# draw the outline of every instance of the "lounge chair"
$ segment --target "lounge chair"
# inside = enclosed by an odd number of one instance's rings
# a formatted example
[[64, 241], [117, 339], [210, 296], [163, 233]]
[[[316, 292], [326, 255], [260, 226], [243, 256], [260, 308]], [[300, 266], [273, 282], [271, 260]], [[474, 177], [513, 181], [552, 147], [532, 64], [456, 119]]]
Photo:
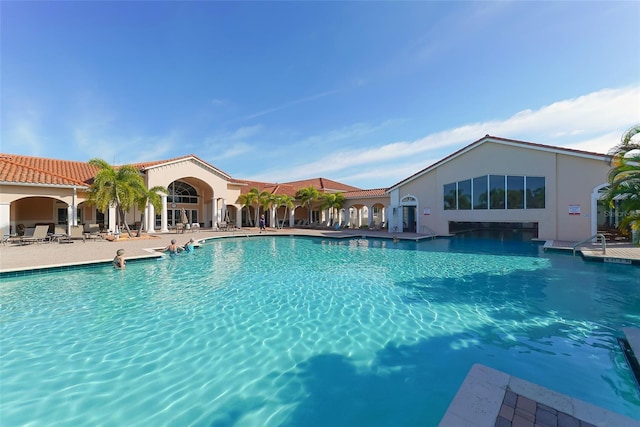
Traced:
[[100, 228], [100, 224], [85, 224], [84, 228], [85, 238], [100, 240], [104, 239], [103, 238]]
[[22, 236], [20, 240], [20, 244], [40, 243], [43, 242], [48, 241], [48, 235], [49, 225], [38, 225], [35, 229], [32, 236]]
[[70, 229], [70, 233], [64, 241], [70, 242], [77, 239], [82, 239], [82, 241], [86, 243], [86, 237], [83, 228], [79, 226], [71, 226]]

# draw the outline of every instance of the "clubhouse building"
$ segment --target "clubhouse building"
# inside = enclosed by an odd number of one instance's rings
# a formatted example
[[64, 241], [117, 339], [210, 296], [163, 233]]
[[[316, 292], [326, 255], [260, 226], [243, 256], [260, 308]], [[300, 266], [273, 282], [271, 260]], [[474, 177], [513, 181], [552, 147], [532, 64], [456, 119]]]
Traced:
[[[254, 188], [274, 194], [294, 196], [298, 190], [312, 186], [322, 193], [343, 193], [346, 201], [335, 217], [318, 202], [308, 207], [296, 202], [293, 208], [273, 206], [264, 212], [269, 226], [296, 227], [317, 226], [385, 229], [391, 233], [414, 233], [426, 235], [447, 235], [470, 231], [508, 230], [532, 239], [577, 241], [590, 237], [600, 230], [615, 227], [624, 213], [605, 205], [601, 199], [607, 187], [607, 175], [610, 169], [607, 155], [502, 138], [487, 135], [388, 188], [362, 189], [324, 178], [317, 178], [285, 183], [256, 182], [235, 178], [194, 155], [135, 164], [148, 188], [161, 185], [169, 190], [169, 195], [161, 194], [163, 208], [158, 212], [149, 204], [142, 212], [135, 208], [127, 213], [126, 221], [133, 228], [141, 227], [143, 219], [145, 232], [167, 232], [182, 224], [214, 229], [222, 224], [231, 224], [239, 227], [254, 226], [255, 207], [246, 208], [238, 203], [239, 196]], [[99, 224], [106, 232], [116, 232], [117, 219], [114, 207], [103, 213], [87, 203], [88, 190], [97, 171], [87, 163], [0, 153], [0, 228], [5, 235], [15, 233], [19, 223], [27, 228], [41, 224], [68, 229], [76, 225]]]

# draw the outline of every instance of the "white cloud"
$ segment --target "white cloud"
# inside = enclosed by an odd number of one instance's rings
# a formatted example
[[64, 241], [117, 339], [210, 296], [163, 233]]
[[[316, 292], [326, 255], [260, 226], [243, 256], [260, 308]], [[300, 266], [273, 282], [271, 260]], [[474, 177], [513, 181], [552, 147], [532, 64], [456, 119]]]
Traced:
[[[440, 158], [488, 134], [538, 143], [605, 153], [619, 141], [621, 135], [630, 125], [640, 122], [640, 86], [634, 86], [618, 89], [605, 89], [572, 99], [559, 101], [535, 110], [526, 110], [518, 112], [506, 119], [465, 125], [431, 134], [413, 141], [400, 141], [364, 149], [334, 150], [329, 154], [308, 163], [274, 168], [252, 178], [258, 180], [275, 180], [282, 182], [303, 179], [312, 176], [342, 176], [365, 180], [367, 172], [354, 175], [352, 171], [378, 171], [368, 175], [377, 178], [371, 182], [378, 182], [387, 175], [384, 170], [402, 170], [408, 176], [433, 163], [426, 159]], [[326, 133], [325, 138], [315, 137], [320, 141], [333, 140], [340, 130]], [[408, 163], [420, 166], [411, 171], [399, 165]], [[416, 162], [416, 158], [423, 158], [424, 162]], [[393, 185], [392, 181], [387, 183], [378, 186]], [[443, 153], [443, 149], [449, 149], [448, 153]]]
[[253, 119], [262, 116], [294, 106], [335, 94], [341, 92], [338, 90], [331, 90], [316, 94], [306, 97], [286, 102], [281, 105], [268, 108], [258, 112], [245, 116], [240, 119], [241, 121]]
[[39, 126], [33, 118], [24, 117], [12, 123], [12, 126], [8, 133], [8, 138], [3, 138], [2, 147], [3, 151], [12, 153], [15, 152], [25, 152], [35, 156], [39, 156], [44, 148], [40, 145], [43, 143], [43, 139], [40, 135]]

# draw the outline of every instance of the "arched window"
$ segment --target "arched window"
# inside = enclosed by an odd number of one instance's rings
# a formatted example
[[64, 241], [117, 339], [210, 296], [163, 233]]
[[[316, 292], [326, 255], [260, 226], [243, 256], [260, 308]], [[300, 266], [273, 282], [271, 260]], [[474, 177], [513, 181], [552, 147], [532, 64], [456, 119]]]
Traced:
[[190, 185], [184, 182], [180, 181], [175, 181], [170, 184], [169, 189], [168, 202], [173, 203], [185, 203], [198, 204], [198, 197], [196, 189]]

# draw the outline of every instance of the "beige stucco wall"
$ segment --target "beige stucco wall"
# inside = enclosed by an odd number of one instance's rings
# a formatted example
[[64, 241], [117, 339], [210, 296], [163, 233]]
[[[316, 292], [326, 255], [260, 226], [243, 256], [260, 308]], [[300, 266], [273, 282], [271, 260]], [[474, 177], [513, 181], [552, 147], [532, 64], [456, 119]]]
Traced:
[[[497, 222], [539, 222], [539, 239], [580, 240], [591, 235], [591, 206], [591, 194], [594, 188], [606, 182], [606, 175], [609, 169], [608, 164], [604, 161], [521, 146], [513, 146], [491, 142], [484, 142], [417, 178], [399, 187], [392, 195], [391, 205], [400, 205], [399, 200], [408, 195], [413, 195], [418, 199], [417, 214], [417, 231], [422, 231], [422, 225], [441, 234], [448, 232], [448, 221]], [[443, 210], [443, 188], [445, 184], [485, 175], [545, 176], [546, 194], [545, 209], [455, 210]], [[568, 204], [581, 204], [581, 215], [568, 215]], [[429, 215], [424, 215], [425, 209], [430, 210]]]
[[[198, 161], [191, 159], [181, 161], [163, 165], [149, 169], [146, 173], [146, 183], [149, 189], [155, 186], [169, 187], [172, 182], [179, 180], [185, 181], [195, 188], [199, 196], [197, 208], [200, 212], [200, 222], [204, 222], [207, 227], [212, 219], [212, 213], [215, 207], [220, 212], [223, 201], [228, 206], [236, 206], [238, 210], [242, 207], [235, 203], [240, 193], [240, 188], [229, 183], [226, 176]], [[185, 205], [177, 204], [176, 209], [187, 207], [195, 209], [195, 205]], [[222, 218], [217, 218], [218, 222]]]

